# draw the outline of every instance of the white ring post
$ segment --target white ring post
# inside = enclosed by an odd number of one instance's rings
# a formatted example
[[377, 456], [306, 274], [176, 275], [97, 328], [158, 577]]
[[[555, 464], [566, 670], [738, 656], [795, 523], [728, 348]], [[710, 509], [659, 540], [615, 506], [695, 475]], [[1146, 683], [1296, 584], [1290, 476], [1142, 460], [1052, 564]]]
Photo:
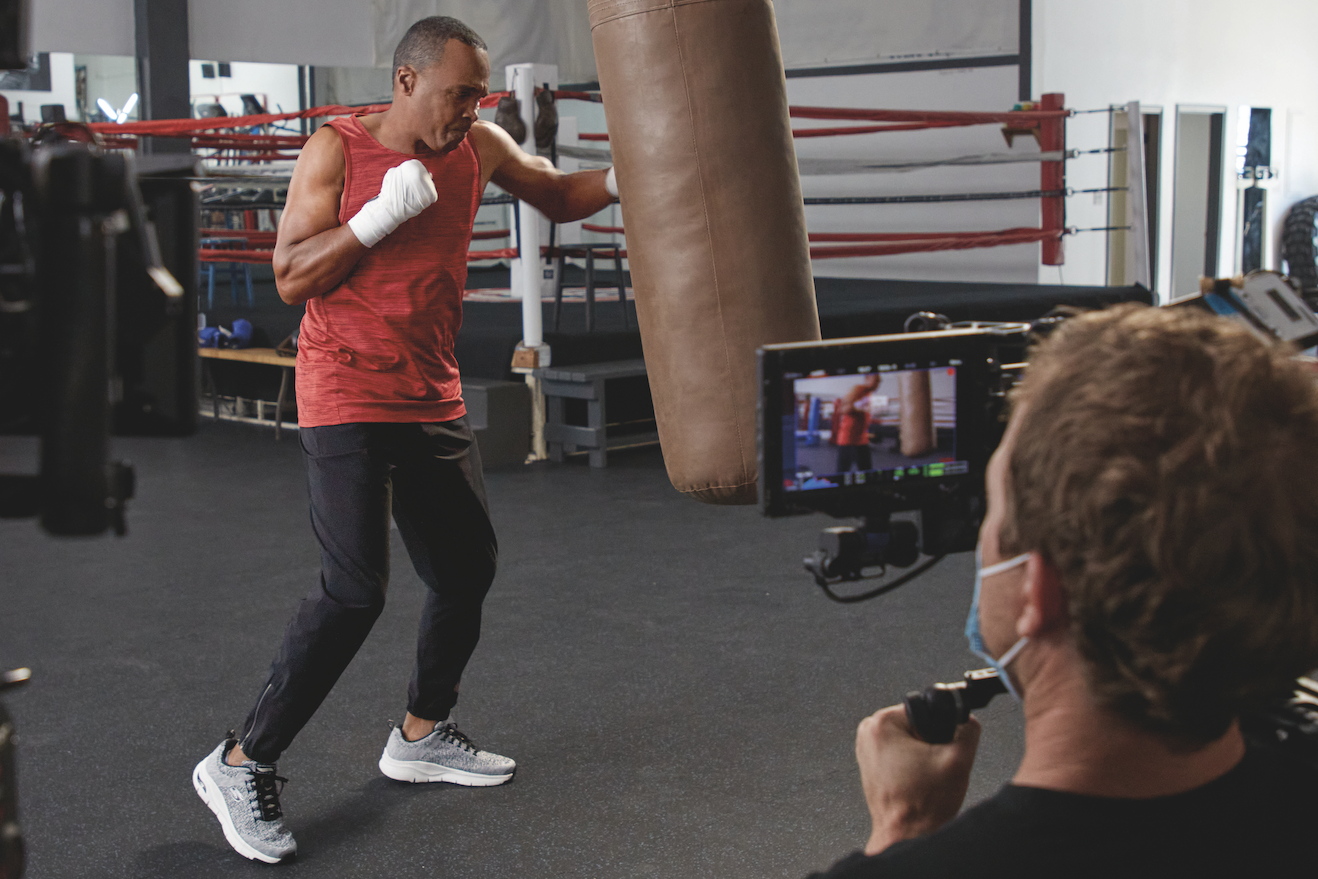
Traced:
[[[521, 347], [537, 351], [544, 346], [541, 296], [540, 239], [541, 215], [537, 210], [522, 200], [518, 205], [518, 241], [520, 256], [512, 269], [520, 282], [523, 310], [523, 338]], [[533, 65], [522, 64], [512, 67], [513, 75], [511, 81], [514, 97], [519, 101], [521, 117], [526, 127], [526, 140], [522, 145], [524, 150], [533, 155], [536, 151], [534, 134], [535, 82]], [[546, 366], [547, 362], [537, 362], [534, 366]]]
[[[544, 276], [541, 259], [542, 231], [545, 221], [539, 211], [524, 201], [519, 201], [517, 208], [517, 239], [520, 256], [512, 261], [510, 281], [514, 294], [520, 294], [522, 302], [523, 338], [513, 355], [512, 371], [524, 374], [530, 391], [532, 407], [531, 424], [531, 450], [527, 463], [548, 458], [545, 434], [545, 402], [538, 370], [551, 365], [551, 350], [544, 342], [542, 301]], [[519, 104], [520, 114], [527, 133], [522, 148], [531, 155], [537, 155], [534, 128], [536, 107], [535, 90], [538, 83], [545, 82], [552, 88], [557, 88], [557, 68], [553, 65], [520, 64], [506, 66], [506, 82]]]

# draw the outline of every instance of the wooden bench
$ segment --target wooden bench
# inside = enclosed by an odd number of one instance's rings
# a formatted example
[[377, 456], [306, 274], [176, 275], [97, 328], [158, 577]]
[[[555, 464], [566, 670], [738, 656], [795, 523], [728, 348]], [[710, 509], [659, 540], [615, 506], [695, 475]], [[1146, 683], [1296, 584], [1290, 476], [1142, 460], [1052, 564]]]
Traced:
[[[481, 446], [482, 458], [488, 468], [524, 463], [530, 450], [530, 391], [524, 383], [472, 378], [463, 378], [463, 394], [468, 410], [468, 421]], [[219, 397], [208, 361], [221, 360], [271, 365], [282, 368], [281, 384], [275, 406], [274, 426], [276, 439], [280, 438], [284, 411], [288, 403], [297, 358], [280, 355], [272, 348], [223, 349], [213, 348], [199, 348], [212, 394], [213, 417], [220, 418]], [[257, 400], [258, 416], [255, 421], [266, 424], [261, 408], [267, 402]]]
[[[282, 371], [280, 386], [277, 399], [275, 403], [274, 426], [276, 440], [280, 439], [284, 409], [288, 401], [288, 394], [296, 363], [296, 358], [278, 354], [274, 348], [249, 348], [241, 349], [199, 348], [198, 351], [208, 378], [213, 402], [213, 416], [220, 419], [219, 396], [208, 360], [224, 360], [268, 365], [280, 367]], [[263, 401], [255, 401], [257, 405], [258, 421], [265, 420], [261, 417]]]
[[[647, 375], [643, 359], [556, 367], [547, 367], [537, 370], [546, 404], [545, 437], [550, 459], [560, 463], [566, 455], [583, 451], [589, 453], [590, 467], [606, 467], [608, 449], [654, 443], [658, 441], [657, 432], [622, 436], [611, 442], [607, 434], [606, 385], [611, 380]], [[586, 400], [587, 422], [586, 426], [567, 424], [564, 418], [564, 400], [570, 398]]]

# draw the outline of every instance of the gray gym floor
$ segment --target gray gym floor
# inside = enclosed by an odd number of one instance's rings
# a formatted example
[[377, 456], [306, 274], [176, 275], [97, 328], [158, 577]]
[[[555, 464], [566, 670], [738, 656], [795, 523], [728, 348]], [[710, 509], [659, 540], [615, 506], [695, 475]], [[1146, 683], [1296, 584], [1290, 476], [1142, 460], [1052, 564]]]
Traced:
[[[655, 449], [611, 455], [608, 470], [545, 464], [488, 473], [488, 490], [502, 549], [500, 574], [487, 601], [483, 639], [469, 668], [456, 717], [477, 743], [518, 759], [515, 781], [491, 790], [395, 783], [375, 768], [391, 719], [401, 719], [421, 588], [398, 543], [389, 605], [361, 653], [282, 762], [285, 813], [302, 852], [296, 863], [272, 868], [246, 861], [227, 848], [218, 825], [191, 789], [190, 770], [249, 710], [293, 606], [318, 576], [296, 434], [276, 445], [268, 429], [205, 420], [197, 436], [184, 440], [116, 440], [119, 453], [136, 465], [139, 483], [125, 539], [57, 540], [29, 521], [0, 521], [4, 613], [0, 615], [0, 666], [32, 666], [32, 683], [4, 700], [19, 727], [19, 786], [31, 877], [210, 877], [251, 875], [509, 877], [803, 877], [863, 843], [869, 829], [851, 752], [856, 722], [907, 691], [977, 666], [961, 635], [973, 584], [972, 556], [956, 555], [904, 588], [871, 602], [847, 606], [827, 601], [801, 567], [827, 517], [763, 520], [757, 508], [704, 507], [671, 489]], [[980, 714], [986, 726], [969, 800], [987, 797], [1009, 778], [1021, 751], [1019, 711], [1002, 697]], [[0, 438], [0, 472], [27, 468], [32, 442]]]

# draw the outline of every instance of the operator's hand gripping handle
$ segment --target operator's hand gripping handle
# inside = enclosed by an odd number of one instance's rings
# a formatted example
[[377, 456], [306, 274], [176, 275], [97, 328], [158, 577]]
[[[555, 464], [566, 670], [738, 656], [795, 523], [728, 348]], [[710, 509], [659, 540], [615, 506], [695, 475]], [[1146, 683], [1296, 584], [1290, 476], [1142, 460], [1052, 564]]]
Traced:
[[907, 720], [913, 732], [922, 740], [931, 744], [944, 744], [952, 741], [957, 726], [968, 721], [971, 711], [986, 706], [993, 697], [1008, 691], [993, 668], [966, 671], [962, 681], [951, 683], [937, 683], [920, 691], [913, 691], [907, 694], [904, 700]]

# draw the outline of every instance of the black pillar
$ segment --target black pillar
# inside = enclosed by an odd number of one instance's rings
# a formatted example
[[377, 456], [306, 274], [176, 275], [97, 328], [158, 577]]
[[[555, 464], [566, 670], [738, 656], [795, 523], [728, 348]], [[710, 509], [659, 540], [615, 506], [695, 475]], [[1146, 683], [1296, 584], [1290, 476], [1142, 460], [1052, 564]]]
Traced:
[[[187, 0], [134, 0], [136, 35], [136, 55], [140, 101], [140, 118], [144, 120], [189, 118], [191, 114], [189, 83], [189, 40]], [[191, 152], [191, 145], [187, 138], [148, 138], [143, 138], [142, 151], [154, 153]]]
[[1033, 100], [1032, 87], [1032, 4], [1031, 0], [1019, 0], [1019, 42], [1018, 46], [1019, 68], [1018, 100], [1024, 102]]
[[[298, 72], [299, 111], [304, 111], [308, 109], [307, 73], [309, 68], [306, 66], [299, 65]], [[304, 118], [299, 120], [301, 133], [304, 136], [308, 134], [307, 125], [307, 120]]]

